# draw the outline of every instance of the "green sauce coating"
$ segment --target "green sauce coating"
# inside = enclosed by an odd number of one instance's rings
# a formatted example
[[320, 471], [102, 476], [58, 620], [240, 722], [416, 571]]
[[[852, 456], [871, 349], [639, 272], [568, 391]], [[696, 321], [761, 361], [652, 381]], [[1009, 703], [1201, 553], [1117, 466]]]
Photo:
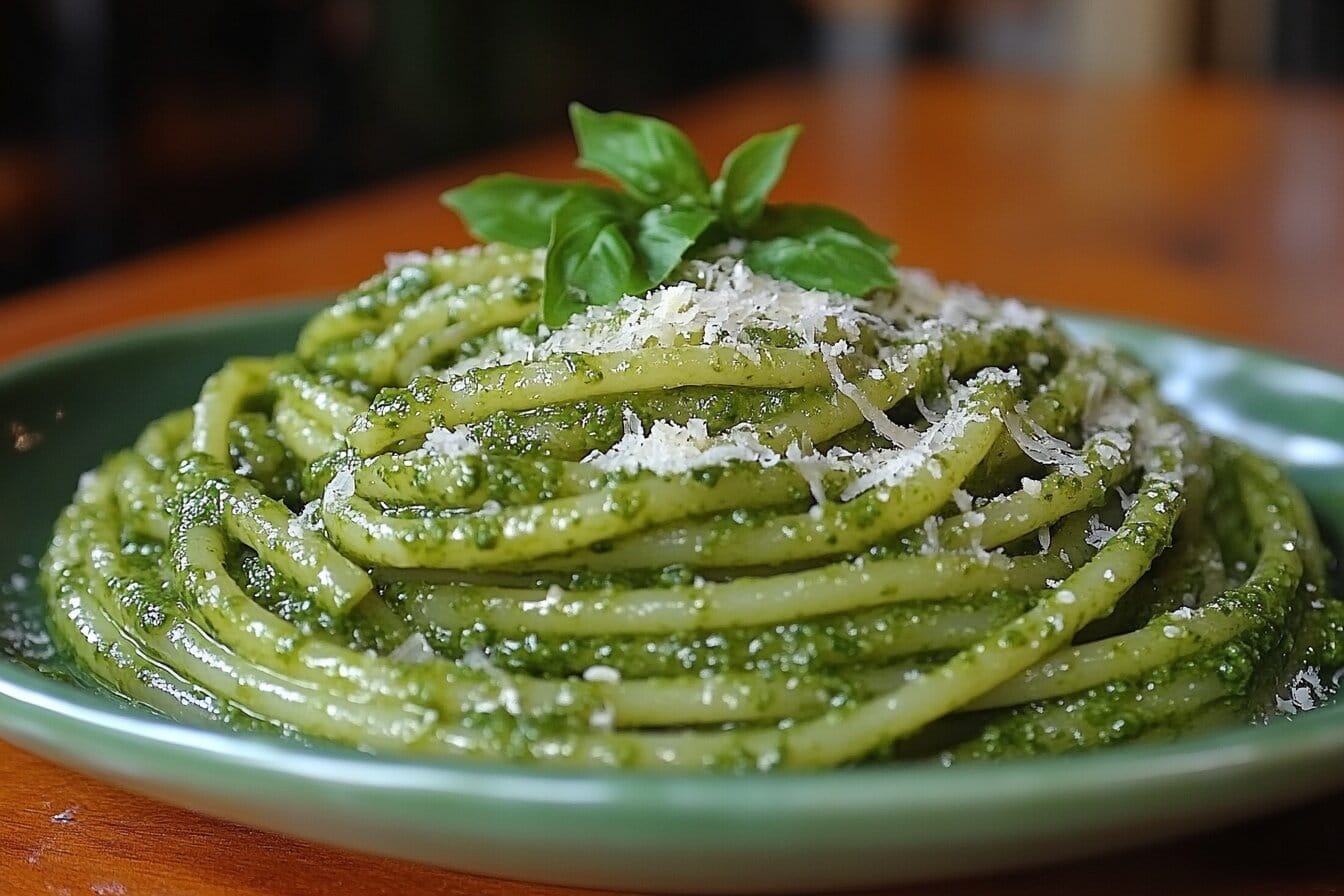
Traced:
[[1061, 753], [1178, 736], [1323, 703], [1344, 660], [1344, 616], [1308, 506], [1282, 472], [1245, 450], [1202, 434], [1158, 400], [1150, 374], [1106, 350], [1081, 347], [1029, 309], [936, 293], [880, 293], [844, 306], [782, 290], [750, 313], [701, 314], [675, 301], [680, 288], [712, 304], [728, 268], [688, 262], [686, 286], [578, 316], [554, 334], [539, 319], [540, 253], [498, 245], [405, 258], [339, 298], [305, 327], [292, 356], [235, 359], [208, 380], [194, 408], [166, 416], [83, 480], [41, 564], [54, 634], [92, 680], [171, 718], [392, 752], [586, 766], [673, 767], [740, 773], [885, 761], [969, 762]]

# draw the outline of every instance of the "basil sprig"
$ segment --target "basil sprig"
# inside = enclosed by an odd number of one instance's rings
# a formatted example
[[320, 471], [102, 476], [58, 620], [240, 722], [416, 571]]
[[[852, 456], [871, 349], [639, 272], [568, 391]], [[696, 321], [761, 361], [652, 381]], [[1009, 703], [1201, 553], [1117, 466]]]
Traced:
[[582, 182], [547, 181], [511, 174], [486, 176], [444, 193], [441, 202], [457, 212], [477, 239], [547, 250], [542, 306], [545, 323], [557, 327], [585, 306], [610, 304], [663, 283], [684, 258], [734, 237], [745, 242], [744, 259], [753, 270], [805, 286], [860, 296], [895, 282], [890, 260], [894, 245], [843, 211], [822, 205], [768, 204], [766, 200], [782, 174], [800, 129], [797, 125], [751, 137], [726, 156], [718, 178], [711, 182], [688, 137], [673, 125], [658, 119], [619, 112], [599, 113], [574, 102], [569, 111], [579, 150], [578, 166], [611, 177], [620, 190]]

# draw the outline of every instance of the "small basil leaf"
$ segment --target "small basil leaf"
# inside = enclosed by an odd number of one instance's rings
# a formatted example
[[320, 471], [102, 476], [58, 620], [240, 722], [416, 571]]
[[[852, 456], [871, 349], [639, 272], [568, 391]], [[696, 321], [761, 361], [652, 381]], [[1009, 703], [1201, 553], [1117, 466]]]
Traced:
[[572, 315], [588, 305], [613, 303], [626, 294], [646, 291], [650, 285], [640, 267], [634, 250], [622, 232], [620, 216], [601, 200], [577, 192], [561, 205], [552, 219], [552, 230], [547, 253], [542, 301], [543, 317], [548, 326], [559, 327]]
[[794, 236], [801, 237], [827, 229], [832, 229], [855, 236], [869, 246], [886, 256], [890, 256], [895, 246], [891, 241], [873, 232], [854, 216], [830, 206], [809, 204], [774, 204], [766, 207], [760, 218], [747, 233], [753, 239], [766, 240], [782, 236]]
[[717, 218], [712, 209], [696, 207], [677, 207], [662, 205], [650, 209], [640, 217], [635, 230], [635, 244], [643, 261], [643, 266], [651, 285], [661, 284], [671, 273], [709, 225]]
[[590, 214], [606, 214], [623, 222], [633, 222], [645, 207], [624, 194], [614, 190], [589, 184], [573, 184], [564, 206], [567, 216], [572, 217], [581, 213]]
[[608, 175], [623, 185], [630, 194], [648, 204], [671, 203], [687, 199], [705, 205], [710, 198], [708, 177], [689, 139], [676, 127], [658, 119], [619, 112], [599, 113], [573, 102], [570, 107], [571, 120], [580, 152], [579, 166]]
[[756, 272], [792, 281], [804, 287], [862, 296], [879, 287], [895, 285], [896, 280], [890, 264], [884, 254], [852, 234], [832, 228], [826, 228], [802, 237], [787, 236], [749, 244], [744, 254], [745, 263]]
[[551, 218], [569, 194], [572, 184], [539, 180], [512, 174], [501, 174], [477, 178], [468, 184], [446, 191], [440, 198], [441, 203], [459, 214], [474, 237], [483, 241], [500, 241], [524, 248], [538, 248], [546, 245], [549, 239]]
[[793, 145], [802, 129], [797, 124], [777, 131], [755, 135], [734, 149], [725, 160], [719, 177], [712, 186], [712, 193], [726, 224], [731, 228], [740, 230], [752, 225], [761, 214], [767, 197], [782, 175]]

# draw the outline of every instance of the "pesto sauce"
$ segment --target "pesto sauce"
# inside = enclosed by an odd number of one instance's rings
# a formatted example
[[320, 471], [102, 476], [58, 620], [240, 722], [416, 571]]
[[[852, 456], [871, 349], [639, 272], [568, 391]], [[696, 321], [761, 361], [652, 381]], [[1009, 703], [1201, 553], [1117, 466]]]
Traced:
[[[115, 594], [107, 616], [127, 619], [125, 641], [66, 632], [67, 644], [93, 678], [159, 706], [177, 684], [154, 680], [155, 651], [227, 575], [243, 593], [212, 618], [230, 636], [275, 649], [274, 670], [311, 684], [316, 699], [270, 721], [254, 706], [261, 680], [240, 681], [230, 700], [205, 693], [198, 701], [227, 726], [266, 725], [299, 733], [320, 716], [346, 745], [366, 746], [366, 731], [328, 715], [327, 701], [394, 717], [388, 742], [410, 750], [545, 762], [557, 758], [621, 765], [656, 764], [659, 732], [607, 731], [601, 721], [607, 698], [637, 684], [654, 700], [674, 700], [728, 672], [745, 677], [735, 716], [676, 727], [676, 763], [737, 772], [810, 761], [792, 734], [817, 718], [840, 733], [872, 707], [874, 676], [891, 663], [970, 681], [986, 675], [983, 653], [1046, 651], [1061, 629], [1040, 610], [1061, 597], [1052, 587], [1029, 593], [1000, 588], [960, 599], [910, 601], [822, 614], [815, 600], [783, 623], [710, 627], [695, 594], [703, 580], [789, 574], [819, 564], [933, 551], [923, 521], [896, 534], [879, 530], [888, 503], [944, 504], [934, 515], [950, 516], [958, 504], [933, 474], [908, 488], [836, 502], [848, 479], [834, 470], [822, 476], [823, 503], [790, 464], [753, 471], [736, 462], [657, 477], [572, 466], [626, 437], [630, 423], [705, 421], [709, 433], [788, 420], [801, 435], [825, 430], [822, 447], [866, 451], [889, 447], [869, 421], [841, 431], [807, 428], [842, 405], [822, 373], [796, 389], [688, 386], [619, 393], [626, 367], [604, 367], [572, 352], [538, 365], [576, 393], [601, 382], [611, 394], [510, 411], [489, 402], [490, 376], [480, 371], [460, 379], [472, 410], [463, 429], [480, 451], [438, 458], [414, 434], [372, 459], [343, 448], [302, 464], [271, 418], [285, 376], [321, 385], [342, 425], [371, 399], [373, 406], [342, 438], [379, 426], [394, 434], [420, 433], [447, 420], [429, 406], [446, 384], [430, 375], [381, 391], [370, 383], [389, 381], [388, 329], [411, 320], [412, 363], [451, 364], [544, 338], [539, 314], [521, 317], [537, 298], [534, 254], [496, 250], [475, 255], [446, 253], [374, 276], [308, 324], [295, 357], [277, 359], [271, 384], [240, 396], [228, 428], [228, 460], [180, 456], [186, 434], [170, 427], [145, 439], [150, 494], [165, 496], [172, 537], [168, 546], [145, 535], [143, 501], [124, 514], [112, 496], [79, 502], [67, 512], [44, 566], [54, 611]], [[1170, 534], [1183, 498], [1170, 476], [1151, 487], [1166, 499], [1145, 518], [1125, 521], [1121, 502], [1091, 497], [1100, 519], [1122, 529], [1114, 537], [1152, 565], [1082, 641], [1164, 620], [1191, 594], [1219, 597], [1201, 610], [1247, 623], [1225, 642], [1173, 626], [1178, 636], [1198, 639], [1193, 654], [1071, 694], [1002, 710], [954, 714], [849, 759], [940, 755], [946, 761], [1046, 754], [1165, 735], [1205, 718], [1250, 714], [1306, 666], [1327, 670], [1344, 665], [1344, 610], [1329, 595], [1308, 595], [1290, 563], [1268, 564], [1263, 515], [1294, 504], [1292, 492], [1215, 445], [1207, 507]], [[1142, 405], [1154, 425], [1173, 419], [1153, 399], [1151, 378], [1106, 355], [1080, 352], [1050, 326], [954, 329], [938, 321], [928, 335], [930, 361], [909, 370], [914, 388], [888, 415], [927, 434], [916, 395], [927, 404], [951, 395], [952, 380], [993, 364], [1016, 367], [1035, 422], [1076, 447], [1086, 435], [1092, 377], [1068, 374], [1076, 360]], [[630, 589], [661, 589], [666, 599], [686, 601], [689, 624], [672, 634], [555, 634], [486, 625], [464, 597], [465, 620], [441, 627], [413, 584], [417, 577], [495, 587], [591, 592], [618, 603]], [[340, 564], [274, 555], [279, 546], [305, 544], [313, 524], [330, 536], [351, 509], [330, 493], [339, 476], [382, 489], [343, 547], [400, 539], [409, 562], [369, 571], [377, 582], [355, 609], [315, 599]], [[632, 537], [676, 538], [676, 525], [696, 533], [701, 551], [778, 531], [792, 558], [716, 566], [691, 551], [682, 562], [656, 563], [626, 554]], [[959, 485], [986, 498], [1014, 488], [1017, 476], [1046, 472], [1005, 435]], [[490, 301], [505, 302], [512, 321], [450, 348], [412, 325], [427, 308], [452, 324]], [[555, 530], [532, 554], [462, 573], [469, 547], [485, 553], [520, 543], [545, 523]], [[1038, 504], [1062, 518], [1092, 487], [1080, 476], [1041, 492]], [[756, 348], [796, 351], [807, 345], [791, 327], [758, 326], [744, 332]], [[820, 692], [825, 698], [781, 717], [757, 718], [780, 688]], [[254, 551], [229, 534], [242, 512], [275, 507], [252, 488], [288, 509], [256, 524]], [[118, 536], [114, 580], [102, 582], [86, 547]], [[1121, 487], [1129, 494], [1176, 448], [1158, 443]], [[1229, 583], [1214, 563], [1195, 563], [1186, 529], [1208, 532]], [[340, 670], [302, 668], [300, 648], [329, 648]], [[548, 503], [582, 496], [581, 510], [547, 518]], [[873, 355], [887, 338], [865, 330], [853, 344]], [[468, 281], [520, 277], [506, 295]], [[741, 372], [743, 358], [725, 354], [703, 362]], [[1013, 540], [1012, 552], [1036, 554], [1034, 535]], [[1274, 496], [1270, 512], [1246, 497], [1258, 488]], [[738, 505], [692, 502], [733, 492]], [[611, 526], [590, 544], [583, 538], [601, 519]], [[195, 560], [184, 533], [201, 535]], [[843, 369], [862, 374], [863, 366], [847, 355]], [[331, 432], [305, 458], [334, 445]], [[420, 711], [432, 720], [427, 730], [413, 725]], [[292, 518], [312, 501], [305, 522]]]

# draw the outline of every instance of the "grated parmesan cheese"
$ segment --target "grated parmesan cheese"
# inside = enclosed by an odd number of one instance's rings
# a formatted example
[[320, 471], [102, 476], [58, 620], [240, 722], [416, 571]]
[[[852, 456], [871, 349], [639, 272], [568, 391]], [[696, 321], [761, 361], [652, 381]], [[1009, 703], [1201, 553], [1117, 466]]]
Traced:
[[488, 655], [484, 650], [478, 649], [470, 649], [463, 656], [461, 662], [464, 667], [476, 671], [486, 671], [495, 669]]
[[706, 420], [692, 418], [684, 425], [658, 420], [646, 431], [641, 421], [633, 412], [627, 412], [625, 418], [625, 435], [607, 451], [593, 451], [583, 460], [603, 471], [630, 473], [648, 471], [661, 475], [672, 475], [736, 461], [758, 464], [768, 469], [781, 461], [779, 454], [762, 444], [755, 430], [747, 424], [741, 424], [716, 436], [710, 436]]
[[314, 500], [305, 505], [300, 514], [290, 520], [287, 528], [290, 537], [301, 538], [306, 532], [325, 532], [325, 526], [320, 515], [322, 501]]
[[810, 441], [807, 439], [806, 451], [797, 441], [790, 443], [785, 452], [785, 459], [807, 483], [812, 496], [818, 507], [827, 499], [824, 484], [825, 473], [836, 466], [839, 454], [834, 457], [816, 453]]
[[[807, 483], [817, 506], [826, 501], [826, 476], [841, 470], [849, 479], [838, 498], [847, 502], [878, 486], [892, 486], [919, 472], [943, 476], [936, 454], [961, 436], [973, 418], [965, 406], [970, 389], [993, 379], [1021, 386], [1016, 369], [988, 369], [931, 405], [916, 391], [911, 398], [929, 426], [922, 430], [897, 424], [872, 397], [888, 376], [941, 363], [949, 379], [949, 338], [966, 332], [1010, 328], [1040, 331], [1047, 319], [1045, 312], [1011, 300], [995, 301], [971, 286], [941, 284], [924, 271], [900, 270], [898, 289], [878, 292], [866, 300], [802, 287], [752, 271], [737, 258], [690, 262], [681, 267], [683, 279], [605, 306], [589, 306], [554, 330], [502, 328], [494, 332], [487, 349], [438, 374], [445, 382], [470, 369], [528, 362], [578, 353], [591, 355], [633, 352], [653, 347], [712, 345], [730, 347], [755, 363], [777, 344], [796, 347], [819, 354], [836, 388], [893, 448], [855, 453], [836, 448], [821, 454], [803, 438], [780, 451], [765, 444], [759, 431], [744, 423], [712, 436], [704, 419], [643, 421], [627, 410], [622, 437], [606, 451], [594, 451], [582, 460], [605, 472], [675, 474], [733, 463], [790, 464]], [[1029, 456], [1071, 470], [1082, 462], [1077, 451], [1020, 414], [1004, 414], [1010, 431]], [[426, 434], [424, 450], [447, 458], [480, 452], [480, 445], [462, 428], [439, 427]], [[353, 496], [353, 482], [343, 483], [323, 496], [334, 504]], [[974, 498], [959, 488], [951, 496], [962, 514], [974, 510]], [[1120, 411], [1101, 403], [1095, 416], [1097, 425], [1118, 420]], [[1035, 352], [1026, 361], [1037, 368], [1049, 364], [1049, 357]], [[1023, 479], [1023, 490], [1039, 495], [1039, 481]], [[419, 256], [399, 256], [395, 262], [422, 261]], [[876, 358], [863, 349], [877, 342]]]
[[1084, 539], [1087, 544], [1096, 549], [1100, 549], [1116, 534], [1116, 530], [1107, 525], [1095, 515], [1089, 520], [1088, 529]]
[[1018, 402], [1015, 411], [1004, 415], [1005, 428], [1024, 454], [1032, 460], [1044, 465], [1058, 467], [1061, 471], [1072, 474], [1084, 473], [1087, 468], [1082, 455], [1068, 443], [1050, 434], [1028, 415], [1028, 405], [1024, 402]]
[[325, 511], [347, 505], [355, 493], [355, 480], [353, 474], [347, 470], [341, 470], [334, 474], [323, 493], [322, 506]]
[[436, 427], [425, 436], [424, 447], [429, 453], [443, 457], [454, 457], [481, 454], [481, 447], [478, 441], [463, 427], [446, 428]]
[[572, 353], [600, 354], [635, 351], [656, 346], [701, 345], [729, 345], [750, 359], [760, 359], [759, 333], [785, 333], [802, 347], [816, 349], [828, 335], [857, 340], [865, 331], [894, 332], [891, 324], [869, 310], [863, 302], [835, 293], [806, 289], [791, 282], [757, 274], [735, 259], [725, 258], [715, 262], [694, 261], [687, 264], [687, 280], [658, 287], [646, 294], [626, 296], [612, 305], [589, 306], [542, 339], [471, 358], [446, 372], [450, 375], [484, 365], [502, 365]]
[[940, 536], [938, 520], [933, 516], [927, 516], [923, 523], [923, 530], [925, 538], [921, 552], [926, 554], [937, 553], [940, 549]]
[[836, 358], [849, 351], [849, 346], [843, 342], [833, 344], [822, 346], [821, 352], [826, 366], [838, 391], [853, 402], [865, 419], [871, 423], [876, 431], [900, 448], [907, 448], [914, 444], [915, 436], [912, 430], [894, 423], [883, 410], [875, 405], [862, 390], [847, 380], [840, 368]]
[[384, 259], [385, 266], [388, 273], [394, 273], [407, 266], [422, 266], [430, 263], [430, 257], [427, 253], [417, 250], [402, 252], [389, 252], [385, 254]]
[[599, 664], [595, 664], [584, 669], [582, 676], [583, 680], [590, 682], [619, 683], [622, 679], [621, 674], [617, 668]]
[[1276, 706], [1281, 713], [1293, 715], [1300, 711], [1307, 711], [1315, 708], [1329, 698], [1329, 692], [1320, 677], [1319, 669], [1313, 666], [1309, 666], [1299, 672], [1288, 685], [1286, 697], [1280, 696], [1276, 697]]
[[1014, 377], [1009, 372], [991, 368], [981, 371], [966, 384], [956, 388], [950, 398], [951, 406], [936, 425], [931, 426], [909, 447], [855, 454], [850, 459], [854, 469], [863, 472], [846, 486], [840, 495], [841, 501], [848, 501], [878, 486], [893, 486], [925, 469], [930, 469], [935, 475], [939, 475], [935, 454], [964, 435], [966, 426], [977, 419], [968, 405], [971, 394], [983, 385], [993, 382], [1014, 382]]
[[[993, 301], [972, 286], [943, 286], [924, 271], [899, 270], [901, 288], [894, 292], [881, 291], [868, 301], [804, 287], [754, 272], [736, 258], [725, 257], [715, 261], [689, 261], [683, 268], [684, 281], [659, 286], [646, 294], [631, 295], [607, 306], [589, 306], [554, 331], [541, 330], [533, 337], [511, 327], [496, 332], [496, 347], [463, 359], [439, 376], [447, 380], [470, 369], [531, 361], [569, 353], [600, 354], [685, 345], [728, 345], [752, 361], [759, 360], [767, 338], [782, 334], [799, 347], [813, 350], [839, 342], [859, 343], [865, 332], [882, 334], [887, 342], [904, 343], [911, 358], [920, 359], [928, 353], [926, 342], [937, 342], [950, 330], [1010, 328], [1040, 331], [1047, 314], [1012, 300]], [[906, 361], [885, 344], [880, 358], [894, 370], [903, 370]], [[876, 381], [883, 373], [870, 367], [866, 374]]]
[[416, 664], [425, 663], [435, 658], [436, 654], [422, 633], [416, 632], [408, 637], [405, 641], [388, 654], [388, 658], [394, 661]]

